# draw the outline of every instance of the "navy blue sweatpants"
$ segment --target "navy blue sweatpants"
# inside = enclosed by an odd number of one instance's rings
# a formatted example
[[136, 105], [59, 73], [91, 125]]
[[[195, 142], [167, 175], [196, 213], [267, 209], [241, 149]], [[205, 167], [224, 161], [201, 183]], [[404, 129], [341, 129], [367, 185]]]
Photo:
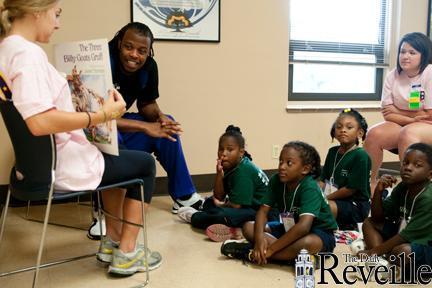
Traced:
[[[193, 194], [196, 190], [193, 183], [187, 167], [186, 161], [183, 152], [180, 139], [177, 135], [173, 137], [178, 141], [173, 142], [165, 138], [155, 138], [141, 132], [119, 133], [119, 144], [124, 146], [130, 150], [139, 150], [154, 154], [159, 162], [167, 173], [168, 177], [168, 189], [169, 193], [173, 199], [177, 199], [181, 197]], [[122, 118], [144, 121], [143, 117], [137, 113], [126, 113]], [[174, 120], [171, 116], [167, 115], [169, 117]]]

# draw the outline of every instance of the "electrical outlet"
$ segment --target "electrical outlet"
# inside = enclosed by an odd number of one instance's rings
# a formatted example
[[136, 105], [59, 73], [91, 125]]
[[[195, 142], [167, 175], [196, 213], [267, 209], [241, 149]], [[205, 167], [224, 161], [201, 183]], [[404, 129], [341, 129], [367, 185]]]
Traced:
[[280, 145], [274, 144], [272, 147], [272, 158], [274, 159], [278, 159], [280, 154]]

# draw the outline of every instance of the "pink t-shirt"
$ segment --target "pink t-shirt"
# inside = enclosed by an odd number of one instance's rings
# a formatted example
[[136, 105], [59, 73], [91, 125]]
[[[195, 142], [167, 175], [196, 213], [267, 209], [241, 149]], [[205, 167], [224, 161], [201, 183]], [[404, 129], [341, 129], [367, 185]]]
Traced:
[[[46, 54], [39, 46], [17, 35], [12, 35], [0, 41], [0, 68], [10, 82], [14, 104], [24, 119], [53, 108], [64, 111], [75, 111], [73, 107], [69, 88], [66, 81], [48, 61]], [[55, 134], [57, 149], [57, 156], [55, 188], [61, 190], [78, 190], [93, 189], [97, 187], [101, 181], [104, 169], [104, 160], [100, 151], [87, 140], [83, 131], [79, 129], [74, 131]]]
[[409, 110], [409, 100], [412, 89], [418, 90], [422, 96], [421, 97], [421, 105], [420, 109], [424, 110], [427, 109], [432, 109], [432, 65], [429, 64], [422, 73], [410, 79], [404, 71], [399, 74], [396, 69], [392, 70], [387, 76], [385, 80], [383, 90], [381, 102], [381, 106], [393, 105], [402, 110]]

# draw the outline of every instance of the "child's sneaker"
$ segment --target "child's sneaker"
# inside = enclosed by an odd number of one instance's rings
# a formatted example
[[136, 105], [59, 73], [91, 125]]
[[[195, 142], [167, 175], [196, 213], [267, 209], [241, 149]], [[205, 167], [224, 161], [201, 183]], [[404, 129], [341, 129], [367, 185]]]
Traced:
[[192, 215], [199, 211], [195, 209], [195, 208], [187, 206], [188, 207], [183, 207], [179, 208], [177, 214], [178, 212], [178, 217], [184, 221], [184, 222], [189, 223], [191, 222], [191, 219]]
[[202, 197], [197, 193], [196, 192], [192, 194], [189, 199], [185, 200], [178, 199], [174, 200], [174, 202], [172, 208], [172, 212], [173, 214], [177, 214], [178, 213], [180, 208], [183, 207], [191, 207], [197, 209], [195, 210], [200, 210], [202, 205], [204, 201]]
[[[143, 248], [136, 249], [135, 253], [123, 253], [119, 248], [114, 248], [112, 262], [108, 269], [108, 272], [114, 274], [126, 276], [132, 275], [137, 272], [143, 272], [147, 270], [145, 258], [145, 252]], [[148, 250], [148, 268], [150, 271], [158, 268], [161, 264], [162, 258], [159, 252], [157, 252]], [[128, 255], [126, 254], [133, 254], [134, 255]]]
[[222, 242], [226, 240], [233, 239], [242, 239], [243, 237], [242, 233], [240, 228], [236, 228], [227, 226], [222, 224], [214, 224], [207, 227], [206, 231], [206, 235], [213, 241], [218, 242]]
[[107, 236], [103, 236], [101, 241], [100, 244], [98, 252], [96, 255], [97, 260], [103, 263], [104, 263], [108, 264], [112, 262], [112, 256], [113, 250], [114, 248], [118, 248], [118, 243], [117, 243], [112, 240]]
[[248, 242], [244, 242], [243, 240], [227, 240], [225, 241], [224, 241], [221, 247], [221, 254], [222, 254], [230, 258], [232, 258], [251, 261], [252, 263], [252, 256], [253, 248], [252, 244]]
[[350, 247], [350, 248], [352, 255], [357, 255], [359, 251], [365, 250], [365, 243], [363, 239], [359, 238], [355, 240], [349, 245]]

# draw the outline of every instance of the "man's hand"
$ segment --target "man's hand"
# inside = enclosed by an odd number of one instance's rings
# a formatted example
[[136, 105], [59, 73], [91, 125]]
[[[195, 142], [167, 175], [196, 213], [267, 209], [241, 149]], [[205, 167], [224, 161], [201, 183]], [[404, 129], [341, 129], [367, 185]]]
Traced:
[[177, 140], [173, 137], [171, 136], [175, 135], [179, 135], [180, 131], [179, 130], [164, 126], [160, 125], [162, 124], [158, 122], [147, 122], [146, 124], [147, 128], [145, 133], [152, 137], [161, 138], [166, 138], [170, 140], [171, 141], [176, 142]]

